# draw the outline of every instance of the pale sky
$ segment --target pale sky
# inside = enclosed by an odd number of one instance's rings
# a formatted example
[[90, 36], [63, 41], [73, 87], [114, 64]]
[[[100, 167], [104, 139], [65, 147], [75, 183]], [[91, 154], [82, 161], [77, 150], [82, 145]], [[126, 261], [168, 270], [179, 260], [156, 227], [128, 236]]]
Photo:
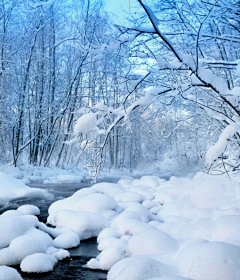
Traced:
[[124, 10], [129, 11], [129, 2], [130, 1], [130, 3], [134, 3], [134, 1], [137, 5], [137, 1], [131, 0], [109, 0], [105, 0], [105, 9], [106, 11], [115, 15], [114, 18], [118, 23], [119, 23], [125, 19]]

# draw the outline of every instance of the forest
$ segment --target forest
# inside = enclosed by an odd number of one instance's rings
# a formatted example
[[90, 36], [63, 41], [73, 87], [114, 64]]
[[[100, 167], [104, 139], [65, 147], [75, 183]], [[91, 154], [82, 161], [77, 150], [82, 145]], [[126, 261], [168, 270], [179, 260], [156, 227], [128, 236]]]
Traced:
[[0, 0], [0, 280], [44, 279], [171, 280], [240, 280], [240, 73], [240, 2], [235, 0]]
[[[11, 162], [16, 166], [27, 164], [39, 166], [54, 166], [63, 168], [75, 166], [87, 167], [93, 173], [102, 168], [127, 169], [132, 170], [145, 163], [157, 163], [164, 160], [175, 162], [175, 168], [210, 168], [218, 172], [239, 169], [239, 104], [239, 3], [235, 1], [173, 1], [151, 2], [151, 8], [138, 1], [129, 4], [125, 9], [127, 19], [120, 26], [104, 9], [104, 2], [98, 1], [17, 1], [2, 1], [0, 23], [1, 33], [0, 48], [1, 60], [0, 83], [0, 148], [1, 162], [5, 164]], [[79, 117], [91, 113], [92, 120], [83, 134], [76, 126]], [[205, 153], [213, 146], [212, 151]]]

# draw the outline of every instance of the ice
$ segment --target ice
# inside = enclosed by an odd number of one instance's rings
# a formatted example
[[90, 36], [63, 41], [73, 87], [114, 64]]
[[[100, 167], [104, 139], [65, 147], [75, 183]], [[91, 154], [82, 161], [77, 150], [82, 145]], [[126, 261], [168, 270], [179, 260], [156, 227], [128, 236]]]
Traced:
[[43, 273], [48, 272], [53, 270], [57, 262], [57, 258], [54, 257], [54, 256], [43, 253], [37, 253], [30, 255], [23, 259], [23, 260], [20, 265], [20, 267], [23, 272], [34, 273]]
[[0, 265], [0, 274], [1, 280], [23, 280], [21, 276], [16, 269], [6, 266], [4, 266]]
[[31, 188], [25, 185], [22, 181], [12, 177], [0, 171], [0, 201], [2, 200], [7, 201], [13, 199], [15, 199], [21, 197], [42, 197], [48, 199], [53, 199], [53, 195], [49, 193], [45, 190], [36, 188]]

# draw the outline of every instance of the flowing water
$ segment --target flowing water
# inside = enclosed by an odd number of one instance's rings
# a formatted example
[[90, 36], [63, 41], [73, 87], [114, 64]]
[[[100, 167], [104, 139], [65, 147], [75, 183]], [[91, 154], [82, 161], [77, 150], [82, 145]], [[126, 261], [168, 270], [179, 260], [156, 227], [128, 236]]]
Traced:
[[[87, 269], [89, 268], [84, 267], [89, 259], [95, 257], [100, 253], [97, 249], [97, 245], [96, 238], [92, 238], [81, 242], [81, 244], [76, 248], [69, 250], [71, 257], [71, 259], [60, 261], [53, 272], [44, 274], [29, 274], [20, 272], [19, 266], [14, 268], [18, 269], [22, 276], [26, 280], [34, 279], [45, 280], [63, 280], [67, 279], [78, 280], [101, 280], [106, 279], [107, 273], [102, 271], [94, 271]], [[62, 199], [71, 195], [78, 190], [82, 188], [88, 187], [91, 185], [90, 181], [85, 180], [80, 184], [59, 184], [55, 185], [51, 184], [43, 184], [39, 182], [33, 183], [28, 186], [32, 187], [43, 188], [54, 194], [56, 200]], [[41, 213], [39, 217], [38, 217], [40, 221], [45, 223], [48, 215], [48, 209], [53, 201], [49, 201], [44, 199], [38, 198], [22, 198], [11, 201], [8, 205], [4, 205], [0, 206], [0, 214], [7, 210], [16, 209], [20, 206], [26, 204], [31, 204], [36, 206], [40, 208]]]

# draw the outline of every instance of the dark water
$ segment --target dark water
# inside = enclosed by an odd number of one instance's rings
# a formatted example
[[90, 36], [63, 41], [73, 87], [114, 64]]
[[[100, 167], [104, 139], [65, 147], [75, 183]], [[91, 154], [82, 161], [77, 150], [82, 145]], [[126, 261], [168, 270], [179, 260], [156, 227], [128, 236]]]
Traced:
[[[63, 280], [67, 279], [78, 280], [101, 280], [106, 279], [107, 273], [102, 271], [94, 271], [84, 267], [86, 265], [87, 261], [96, 256], [100, 253], [97, 249], [97, 245], [96, 238], [92, 238], [81, 242], [80, 246], [74, 249], [69, 250], [71, 258], [58, 263], [53, 272], [49, 273], [41, 274], [34, 274], [22, 273], [18, 267], [14, 267], [18, 269], [22, 276], [26, 280], [34, 279], [45, 280]], [[92, 184], [87, 180], [79, 184], [56, 184], [58, 185], [50, 184], [43, 184], [39, 182], [29, 184], [29, 186], [34, 187], [46, 189], [55, 195], [54, 201], [57, 200], [62, 199], [71, 195], [78, 190], [82, 188], [88, 187]], [[48, 200], [39, 198], [24, 198], [11, 201], [8, 205], [0, 205], [0, 214], [8, 210], [13, 209], [17, 209], [20, 205], [31, 204], [36, 206], [40, 208], [41, 213], [38, 217], [40, 221], [46, 223], [48, 215], [48, 209], [52, 202]]]

